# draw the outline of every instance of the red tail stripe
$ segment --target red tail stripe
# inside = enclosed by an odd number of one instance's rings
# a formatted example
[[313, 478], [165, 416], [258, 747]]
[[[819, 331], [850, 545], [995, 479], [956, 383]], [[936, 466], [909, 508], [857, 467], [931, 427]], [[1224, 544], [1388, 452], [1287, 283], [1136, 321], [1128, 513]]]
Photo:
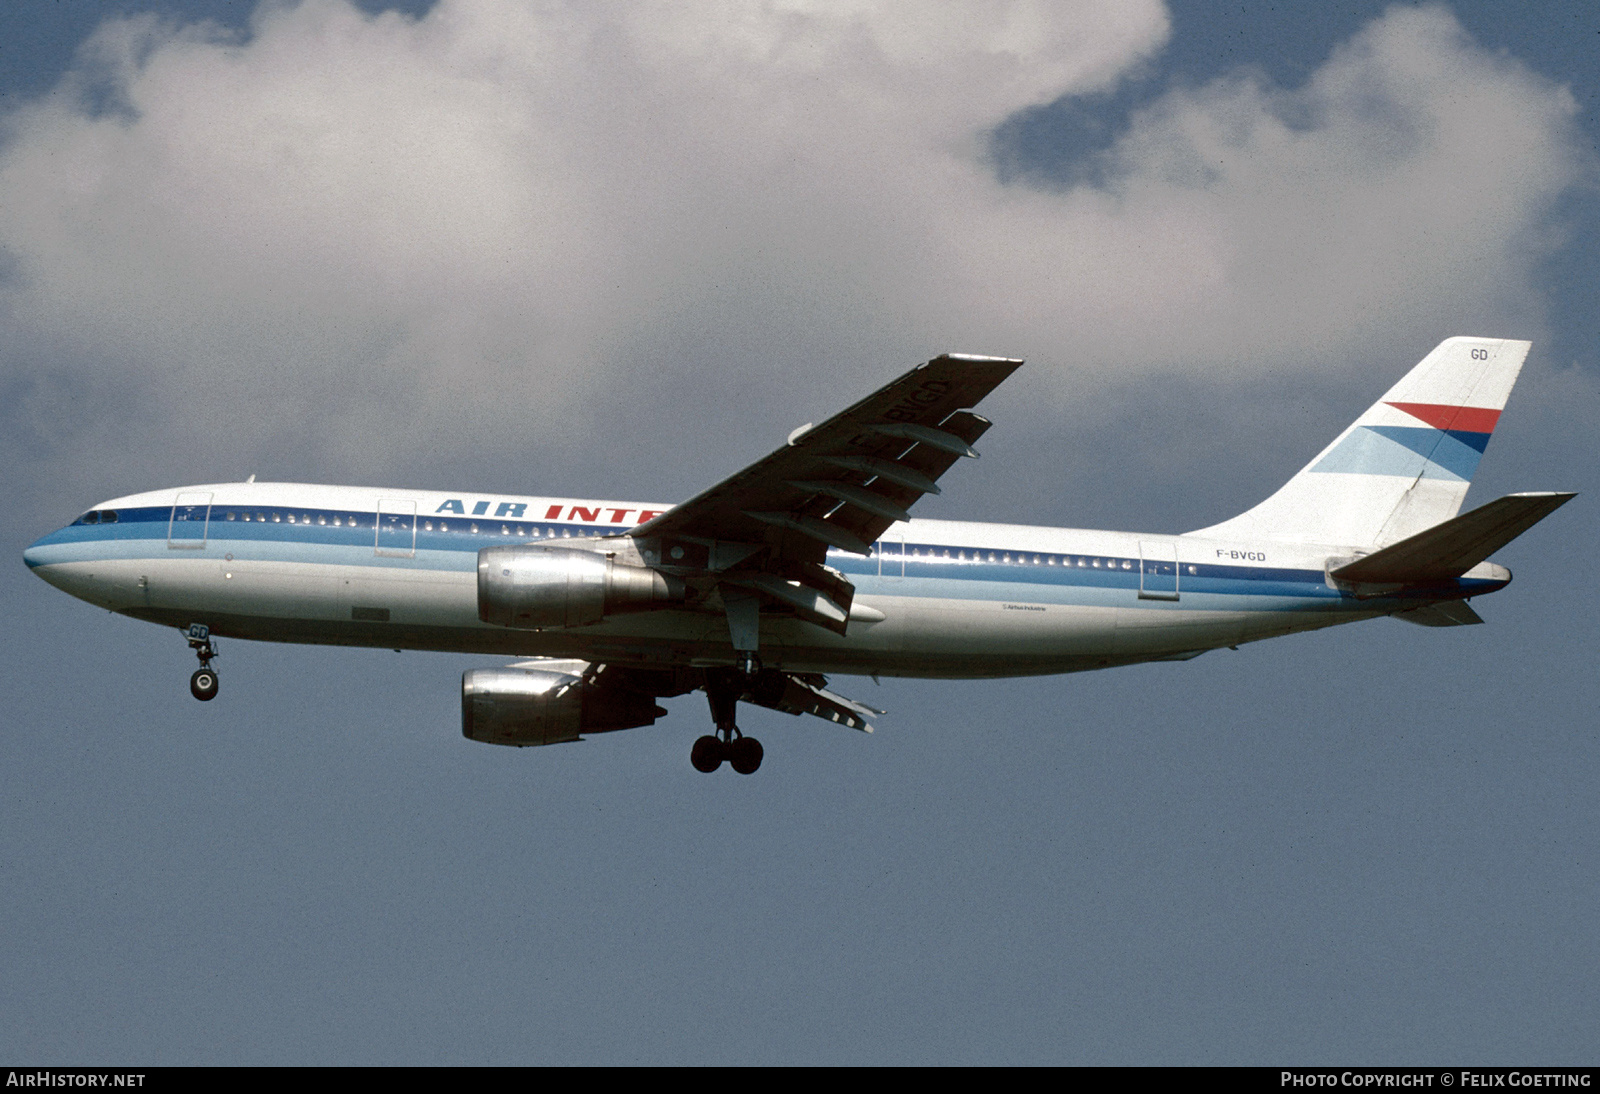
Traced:
[[1436, 429], [1478, 433], [1492, 433], [1502, 411], [1495, 409], [1401, 402], [1393, 402], [1388, 404], [1411, 415]]

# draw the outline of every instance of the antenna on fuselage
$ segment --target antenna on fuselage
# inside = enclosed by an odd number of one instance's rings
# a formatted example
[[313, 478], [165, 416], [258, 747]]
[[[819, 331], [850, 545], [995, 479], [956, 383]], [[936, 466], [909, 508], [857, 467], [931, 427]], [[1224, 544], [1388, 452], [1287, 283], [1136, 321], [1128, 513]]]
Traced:
[[246, 480], [245, 479], [246, 484], [254, 484], [256, 477], [256, 473], [251, 473]]

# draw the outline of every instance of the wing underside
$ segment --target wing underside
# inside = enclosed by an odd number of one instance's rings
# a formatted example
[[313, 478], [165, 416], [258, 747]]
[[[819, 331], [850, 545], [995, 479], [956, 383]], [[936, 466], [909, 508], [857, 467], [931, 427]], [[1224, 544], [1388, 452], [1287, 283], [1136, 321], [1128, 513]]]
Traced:
[[970, 409], [1023, 363], [1009, 358], [945, 355], [929, 361], [823, 423], [797, 431], [782, 448], [686, 502], [630, 531], [647, 563], [684, 580], [706, 597], [716, 590], [726, 603], [735, 649], [741, 648], [741, 634], [759, 626], [758, 611], [783, 611], [842, 634], [847, 627], [854, 588], [824, 563], [829, 547], [865, 555], [893, 522], [909, 520], [909, 510], [923, 495], [940, 492], [936, 481], [960, 458], [977, 456], [972, 447], [991, 423]]

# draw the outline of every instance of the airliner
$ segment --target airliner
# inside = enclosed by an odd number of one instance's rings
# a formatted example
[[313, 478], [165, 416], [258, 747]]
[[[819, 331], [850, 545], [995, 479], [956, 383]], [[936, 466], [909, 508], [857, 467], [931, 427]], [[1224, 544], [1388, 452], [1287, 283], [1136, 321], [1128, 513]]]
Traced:
[[740, 701], [870, 732], [876, 709], [829, 691], [827, 675], [974, 678], [1066, 673], [1153, 661], [1186, 661], [1213, 649], [1385, 615], [1431, 628], [1482, 623], [1469, 600], [1507, 586], [1512, 574], [1488, 557], [1575, 495], [1519, 492], [1460, 514], [1474, 472], [1531, 346], [1522, 341], [1456, 336], [1440, 344], [1276, 493], [1234, 519], [1180, 535], [912, 519], [908, 510], [965, 457], [991, 424], [973, 409], [1023, 361], [948, 353], [919, 366], [825, 422], [798, 428], [777, 451], [681, 504], [260, 482], [198, 484], [106, 500], [25, 549], [25, 563], [51, 585], [116, 613], [178, 629], [199, 660], [190, 688], [199, 701], [217, 696], [217, 638], [493, 654], [518, 660], [462, 675], [462, 733], [479, 742], [530, 747], [652, 724], [667, 712], [655, 701], [697, 690], [707, 694], [714, 731], [694, 741], [690, 763], [700, 771], [756, 772], [764, 748], [736, 726]]

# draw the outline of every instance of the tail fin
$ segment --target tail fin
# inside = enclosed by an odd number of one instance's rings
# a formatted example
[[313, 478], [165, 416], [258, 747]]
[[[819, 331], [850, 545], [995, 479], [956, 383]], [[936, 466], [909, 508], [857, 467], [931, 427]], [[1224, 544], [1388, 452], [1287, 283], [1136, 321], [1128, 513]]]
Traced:
[[1368, 550], [1392, 544], [1457, 515], [1474, 472], [1530, 348], [1530, 342], [1455, 336], [1444, 341], [1274, 495], [1237, 517], [1191, 534], [1213, 537], [1254, 538], [1341, 545]]

